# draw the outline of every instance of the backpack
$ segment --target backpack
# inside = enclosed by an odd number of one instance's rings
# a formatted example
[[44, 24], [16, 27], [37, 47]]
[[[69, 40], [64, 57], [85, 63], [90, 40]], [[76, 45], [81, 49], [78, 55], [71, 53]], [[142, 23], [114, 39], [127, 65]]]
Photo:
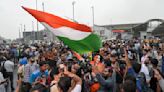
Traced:
[[5, 61], [4, 61], [1, 66], [2, 66], [1, 69], [0, 69], [5, 79], [7, 76], [6, 75], [6, 71], [7, 71], [5, 67], [4, 68]]

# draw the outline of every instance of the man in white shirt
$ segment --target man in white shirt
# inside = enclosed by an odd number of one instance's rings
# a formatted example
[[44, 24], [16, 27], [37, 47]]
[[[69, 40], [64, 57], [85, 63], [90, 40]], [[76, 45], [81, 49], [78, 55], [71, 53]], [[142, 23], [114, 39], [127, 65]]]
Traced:
[[2, 63], [4, 63], [4, 67], [6, 70], [6, 74], [4, 76], [5, 78], [9, 78], [11, 83], [11, 90], [13, 91], [14, 90], [13, 83], [13, 79], [14, 65], [14, 61], [13, 63], [10, 59], [10, 56], [7, 56], [7, 60]]
[[151, 78], [150, 77], [148, 68], [145, 64], [141, 64], [141, 68], [140, 72], [143, 72], [144, 73], [146, 77], [146, 81], [149, 82]]

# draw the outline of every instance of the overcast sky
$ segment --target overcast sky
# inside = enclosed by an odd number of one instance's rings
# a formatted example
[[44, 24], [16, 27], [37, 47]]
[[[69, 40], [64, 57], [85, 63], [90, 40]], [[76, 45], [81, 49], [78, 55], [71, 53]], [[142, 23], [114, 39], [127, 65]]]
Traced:
[[[79, 22], [80, 23], [86, 24], [90, 26], [92, 26], [92, 13], [91, 6], [94, 6], [95, 14], [95, 24], [100, 25], [120, 24], [129, 23], [133, 23], [144, 22], [152, 18], [159, 18], [164, 19], [164, 0], [75, 0], [73, 1], [76, 1], [75, 6], [75, 20]], [[21, 8], [21, 6], [24, 6], [35, 9], [35, 1], [37, 0], [0, 0], [0, 36], [1, 36], [5, 38], [14, 39], [19, 37], [19, 32], [20, 24], [26, 25], [26, 31], [31, 31], [32, 29], [32, 21], [34, 21], [35, 25], [35, 31], [36, 29], [36, 20], [30, 15]], [[45, 11], [60, 16], [64, 18], [72, 18], [72, 2], [73, 0], [38, 0], [38, 10], [42, 10], [42, 2], [44, 2], [45, 6]], [[39, 29], [43, 29], [43, 25], [39, 25]]]

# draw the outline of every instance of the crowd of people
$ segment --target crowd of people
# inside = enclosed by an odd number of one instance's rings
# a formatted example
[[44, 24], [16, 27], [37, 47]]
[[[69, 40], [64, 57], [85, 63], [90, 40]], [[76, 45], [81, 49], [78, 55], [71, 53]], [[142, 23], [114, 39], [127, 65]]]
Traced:
[[[66, 46], [62, 44], [57, 44], [53, 43], [49, 44], [38, 43], [29, 45], [19, 45], [17, 46], [12, 44], [9, 48], [1, 48], [0, 55], [1, 71], [0, 72], [0, 92], [9, 92], [8, 89], [9, 88], [14, 92], [164, 92], [164, 81], [163, 77], [164, 71], [164, 44], [158, 41], [154, 42], [143, 41], [136, 39], [132, 39], [130, 40], [110, 40], [103, 42], [102, 48], [98, 51], [94, 52], [90, 52], [80, 55], [70, 49]], [[13, 86], [13, 78], [13, 72], [16, 68], [17, 72], [17, 85], [15, 89]]]

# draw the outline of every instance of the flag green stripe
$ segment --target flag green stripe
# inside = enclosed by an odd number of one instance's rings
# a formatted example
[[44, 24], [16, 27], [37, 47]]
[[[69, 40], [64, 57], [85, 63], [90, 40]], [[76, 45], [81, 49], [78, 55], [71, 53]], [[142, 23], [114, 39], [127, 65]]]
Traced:
[[102, 47], [102, 43], [100, 37], [98, 35], [94, 34], [90, 34], [90, 35], [82, 40], [77, 40], [79, 41], [75, 40], [71, 40], [65, 37], [60, 37], [58, 36], [59, 39], [63, 41], [65, 45], [68, 45], [68, 47], [77, 52], [81, 54], [86, 53], [92, 51], [98, 51], [100, 47], [101, 48]]

